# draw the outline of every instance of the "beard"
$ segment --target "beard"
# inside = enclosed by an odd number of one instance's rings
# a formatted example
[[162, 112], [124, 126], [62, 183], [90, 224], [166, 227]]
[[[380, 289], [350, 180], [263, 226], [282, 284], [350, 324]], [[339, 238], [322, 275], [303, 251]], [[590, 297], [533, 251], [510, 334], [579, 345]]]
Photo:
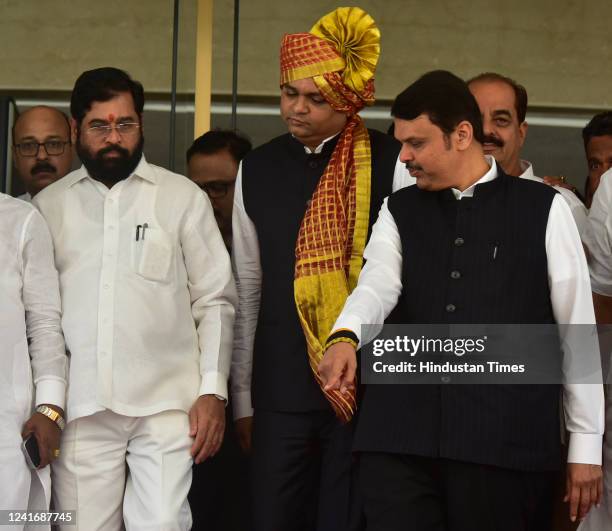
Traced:
[[[80, 134], [77, 134], [76, 151], [80, 159], [86, 168], [90, 176], [97, 180], [116, 183], [129, 177], [133, 172], [137, 166], [141, 158], [144, 144], [144, 137], [141, 135], [137, 144], [132, 153], [126, 149], [116, 144], [112, 144], [94, 153], [85, 145], [81, 141]], [[111, 158], [104, 157], [109, 153], [116, 153], [118, 156]]]

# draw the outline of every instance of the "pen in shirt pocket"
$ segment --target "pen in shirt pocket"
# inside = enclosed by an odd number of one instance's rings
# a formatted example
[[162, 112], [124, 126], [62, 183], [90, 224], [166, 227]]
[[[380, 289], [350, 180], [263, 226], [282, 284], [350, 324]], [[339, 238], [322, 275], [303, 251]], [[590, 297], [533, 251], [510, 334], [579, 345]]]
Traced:
[[145, 230], [149, 227], [147, 222], [136, 226], [136, 241], [143, 240], [145, 239]]

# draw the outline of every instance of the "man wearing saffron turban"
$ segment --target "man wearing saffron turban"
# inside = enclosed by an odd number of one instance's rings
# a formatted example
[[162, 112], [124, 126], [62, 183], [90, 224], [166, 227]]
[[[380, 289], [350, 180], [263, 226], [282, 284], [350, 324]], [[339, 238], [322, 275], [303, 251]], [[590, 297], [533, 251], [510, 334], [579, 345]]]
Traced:
[[232, 392], [238, 433], [244, 449], [252, 449], [254, 529], [264, 531], [347, 530], [351, 505], [350, 478], [351, 418], [355, 410], [355, 390], [322, 392], [317, 372], [324, 344], [345, 301], [356, 284], [363, 262], [363, 249], [383, 198], [410, 182], [406, 167], [398, 161], [399, 145], [391, 137], [366, 128], [357, 112], [374, 101], [374, 73], [379, 55], [380, 32], [371, 17], [359, 8], [340, 8], [320, 19], [309, 33], [284, 35], [281, 46], [281, 113], [289, 132], [252, 151], [242, 162], [236, 182], [233, 219], [233, 260], [240, 300], [232, 366]]

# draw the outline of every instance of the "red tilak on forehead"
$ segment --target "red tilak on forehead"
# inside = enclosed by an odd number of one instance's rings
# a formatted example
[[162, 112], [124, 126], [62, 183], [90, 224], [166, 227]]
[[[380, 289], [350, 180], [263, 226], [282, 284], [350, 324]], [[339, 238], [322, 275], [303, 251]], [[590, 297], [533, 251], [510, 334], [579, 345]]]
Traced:
[[110, 113], [108, 116], [108, 121], [110, 122], [114, 122], [115, 118], [114, 114]]

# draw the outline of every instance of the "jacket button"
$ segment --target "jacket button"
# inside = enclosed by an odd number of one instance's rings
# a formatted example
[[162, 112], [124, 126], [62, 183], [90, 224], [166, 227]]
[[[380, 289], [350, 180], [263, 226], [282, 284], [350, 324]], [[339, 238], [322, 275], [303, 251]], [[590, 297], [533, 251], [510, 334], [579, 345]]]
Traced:
[[454, 241], [455, 246], [462, 246], [464, 243], [464, 239], [460, 237], [457, 237]]
[[450, 277], [453, 279], [457, 279], [461, 278], [461, 273], [459, 272], [460, 271], [454, 270], [450, 273]]
[[453, 304], [449, 304], [445, 306], [447, 307], [445, 308], [448, 313], [452, 313], [455, 312], [456, 308], [457, 307]]
[[308, 165], [309, 167], [314, 169], [315, 167], [316, 169], [318, 165], [316, 161], [312, 160], [308, 162]]

